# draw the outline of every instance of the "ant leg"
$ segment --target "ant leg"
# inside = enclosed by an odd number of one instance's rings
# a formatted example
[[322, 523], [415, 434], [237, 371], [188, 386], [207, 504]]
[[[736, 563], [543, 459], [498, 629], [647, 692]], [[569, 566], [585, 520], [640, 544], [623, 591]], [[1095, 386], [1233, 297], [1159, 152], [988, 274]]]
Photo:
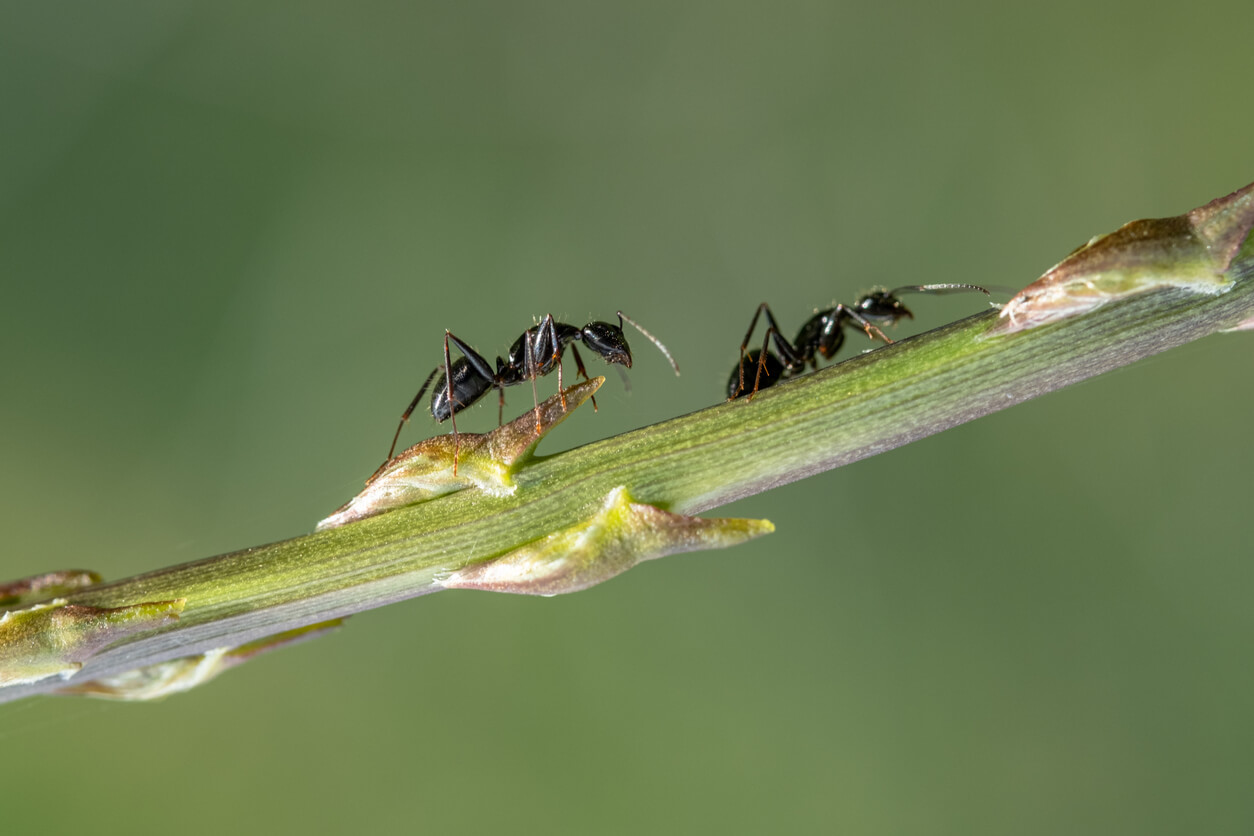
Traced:
[[557, 357], [557, 370], [559, 390], [559, 395], [561, 400], [563, 411], [567, 411], [567, 406], [565, 396], [562, 361], [560, 356]]
[[[540, 324], [539, 333], [547, 336], [553, 349], [551, 356], [540, 366], [556, 363], [558, 374], [559, 391], [563, 412], [567, 411], [567, 404], [564, 391], [561, 359], [563, 348], [557, 337], [554, 320], [552, 314], [546, 314]], [[536, 347], [537, 354], [541, 349], [542, 343], [538, 343]]]
[[837, 304], [832, 319], [838, 323], [836, 327], [839, 327], [839, 322], [843, 319], [847, 319], [859, 325], [871, 339], [879, 338], [888, 345], [895, 342], [880, 329], [856, 311], [842, 304]]
[[400, 433], [424, 394], [440, 367], [437, 367], [432, 370], [424, 381], [414, 398], [404, 412], [399, 423], [385, 463], [393, 458], [394, 451], [398, 441]]
[[[577, 366], [577, 374], [581, 376], [585, 380], [591, 380], [583, 363], [580, 355], [576, 346], [572, 344], [570, 347]], [[598, 409], [595, 399], [595, 396], [591, 396], [590, 398], [595, 413]], [[559, 374], [559, 387], [560, 385], [560, 372]]]
[[460, 448], [460, 438], [456, 426], [455, 414], [483, 394], [482, 390], [466, 403], [454, 399], [449, 343], [452, 342], [461, 352], [472, 369], [483, 379], [494, 381], [496, 376], [488, 362], [471, 347], [446, 329], [444, 344], [444, 356], [445, 382], [455, 445], [453, 474], [456, 475]]
[[[498, 415], [498, 424], [500, 424], [503, 410], [504, 397], [503, 386], [500, 382], [499, 375], [495, 372], [485, 358], [451, 332], [447, 332], [446, 343], [450, 341], [459, 349], [470, 367], [480, 380], [489, 381], [491, 387], [501, 388], [500, 404]], [[450, 415], [471, 405], [486, 393], [485, 389], [471, 391], [468, 401], [453, 400], [453, 395], [449, 395]], [[498, 356], [498, 366], [501, 360]]]
[[524, 335], [525, 354], [527, 367], [526, 372], [531, 382], [533, 393], [534, 414], [536, 434], [541, 434], [542, 428], [538, 400], [538, 395], [536, 381], [538, 376], [536, 364], [533, 352], [532, 334], [528, 330]]
[[[464, 404], [454, 399], [449, 343], [452, 342], [462, 353], [470, 369], [482, 379], [494, 381], [496, 377], [487, 363], [474, 349], [446, 330], [444, 344], [444, 361], [442, 366], [437, 366], [429, 373], [415, 397], [404, 411], [393, 439], [385, 465], [393, 458], [400, 433], [438, 372], [443, 369], [445, 379], [442, 383], [453, 423], [453, 432], [455, 439], [454, 473], [456, 473], [459, 446], [454, 414], [468, 404]], [[480, 396], [483, 392], [471, 390], [472, 401]], [[433, 391], [432, 402], [432, 410], [434, 418], [436, 395]]]
[[787, 371], [797, 368], [804, 369], [805, 364], [802, 358], [801, 350], [787, 340], [772, 319], [770, 324], [773, 331], [773, 338], [778, 356]]
[[[773, 317], [770, 312], [768, 304], [764, 302], [759, 305], [754, 314], [747, 332], [740, 346], [739, 353], [739, 379], [737, 391], [730, 400], [736, 399], [741, 393], [745, 391], [744, 366], [747, 359], [747, 346], [761, 314], [766, 311], [769, 322], [773, 322]], [[768, 343], [769, 339], [769, 326], [768, 328]]]
[[789, 356], [789, 361], [796, 356], [795, 350], [783, 337], [770, 309], [768, 304], [764, 302], [759, 305], [753, 316], [748, 330], [740, 347], [739, 376], [738, 388], [735, 396], [728, 400], [733, 400], [746, 390], [745, 381], [744, 366], [748, 359], [747, 348], [760, 316], [765, 313], [768, 325], [767, 334], [759, 361], [759, 369], [755, 381], [753, 395], [758, 391], [758, 382], [772, 334], [776, 337], [776, 344], [780, 347], [781, 353]]
[[455, 445], [454, 450], [453, 475], [457, 475], [460, 444], [460, 440], [456, 425], [455, 415], [459, 405], [453, 398], [450, 351], [449, 350], [449, 341], [451, 336], [461, 348], [460, 342], [446, 329], [444, 344], [444, 363], [446, 383], [446, 389], [450, 411], [450, 418]]
[[[747, 397], [746, 401], [751, 401], [758, 392], [760, 388], [761, 377], [765, 369], [771, 339], [773, 335], [777, 337], [778, 343], [778, 332], [773, 323], [767, 330], [764, 339], [762, 348], [757, 365], [757, 370], [755, 376], [753, 389]], [[743, 360], [742, 362], [742, 388], [743, 386]]]
[[[483, 356], [459, 338], [446, 330], [446, 349], [448, 341], [459, 349], [470, 365], [481, 378], [489, 380], [494, 380], [496, 376], [492, 367]], [[469, 405], [458, 402], [457, 410]], [[448, 352], [446, 351], [446, 361]]]

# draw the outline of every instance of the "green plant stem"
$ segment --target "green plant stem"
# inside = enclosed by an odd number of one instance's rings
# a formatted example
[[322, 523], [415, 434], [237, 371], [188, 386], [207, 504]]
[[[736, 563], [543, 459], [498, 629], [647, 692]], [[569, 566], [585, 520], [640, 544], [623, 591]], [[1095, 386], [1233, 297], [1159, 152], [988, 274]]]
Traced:
[[[1237, 284], [1229, 292], [1212, 297], [1174, 289], [1138, 295], [1059, 323], [1006, 336], [986, 337], [997, 316], [991, 311], [867, 353], [760, 393], [754, 400], [727, 403], [554, 456], [532, 458], [517, 471], [515, 495], [496, 498], [465, 490], [338, 528], [88, 588], [67, 596], [72, 603], [103, 607], [185, 598], [187, 604], [176, 624], [121, 641], [90, 659], [74, 681], [83, 681], [219, 647], [232, 646], [440, 589], [437, 579], [468, 565], [491, 558], [589, 518], [612, 489], [624, 485], [635, 500], [678, 513], [693, 514], [878, 453], [1254, 318], [1254, 261], [1247, 246], [1228, 271]], [[51, 679], [0, 689], [0, 702], [52, 690], [65, 683]]]

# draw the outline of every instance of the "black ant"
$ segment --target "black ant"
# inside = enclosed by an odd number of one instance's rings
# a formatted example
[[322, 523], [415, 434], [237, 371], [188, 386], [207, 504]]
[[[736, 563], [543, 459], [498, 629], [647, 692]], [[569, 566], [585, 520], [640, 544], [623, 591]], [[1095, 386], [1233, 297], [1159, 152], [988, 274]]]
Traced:
[[[538, 397], [535, 392], [535, 380], [557, 369], [559, 392], [563, 392], [561, 359], [567, 347], [572, 351], [578, 374], [588, 380], [588, 375], [575, 343], [580, 342], [608, 363], [631, 367], [632, 355], [623, 331], [623, 320], [631, 324], [659, 348], [679, 375], [679, 369], [666, 347], [655, 337], [618, 310], [619, 325], [598, 321], [591, 322], [581, 328], [554, 320], [551, 314], [545, 315], [540, 323], [527, 330], [513, 343], [505, 358], [497, 356], [495, 372], [485, 358], [458, 337], [446, 330], [444, 342], [444, 362], [431, 371], [402, 416], [388, 454], [388, 461], [392, 458], [401, 431], [431, 383], [435, 380], [430, 403], [430, 412], [438, 423], [451, 418], [455, 440], [457, 435], [455, 414], [472, 405], [494, 388], [500, 391], [499, 422], [502, 416], [504, 403], [504, 388], [531, 380], [537, 412], [537, 433], [539, 429]], [[450, 342], [464, 355], [455, 362], [450, 361]], [[456, 443], [453, 468], [456, 473]], [[561, 401], [565, 409], [564, 393]]]
[[[845, 327], [857, 326], [873, 339], [879, 338], [886, 343], [893, 342], [871, 320], [894, 326], [901, 318], [914, 318], [912, 313], [897, 296], [906, 292], [939, 293], [970, 290], [990, 295], [986, 288], [968, 284], [934, 284], [898, 287], [890, 291], [876, 290], [863, 296], [852, 306], [837, 304], [832, 308], [815, 313], [801, 328], [792, 344], [783, 336], [767, 303], [759, 304], [740, 348], [740, 360], [728, 382], [728, 401], [747, 395], [750, 400], [759, 390], [771, 387], [784, 377], [802, 374], [808, 366], [817, 370], [819, 355], [830, 361], [843, 344]], [[768, 326], [761, 350], [746, 351], [759, 317], [764, 312]], [[757, 366], [751, 391], [746, 388], [745, 366]], [[773, 338], [776, 352], [769, 350]]]

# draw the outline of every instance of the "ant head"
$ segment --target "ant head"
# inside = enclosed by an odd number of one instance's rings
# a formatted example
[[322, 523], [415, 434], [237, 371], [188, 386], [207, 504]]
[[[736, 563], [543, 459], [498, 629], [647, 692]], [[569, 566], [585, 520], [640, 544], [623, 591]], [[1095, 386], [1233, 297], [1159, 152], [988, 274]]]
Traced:
[[894, 324], [902, 318], [913, 318], [913, 314], [901, 301], [894, 292], [883, 290], [876, 290], [865, 295], [859, 299], [855, 305], [855, 310], [865, 318]]
[[632, 357], [622, 327], [601, 321], [586, 324], [581, 330], [581, 337], [586, 346], [604, 359], [607, 363], [623, 365], [629, 369], [632, 364]]

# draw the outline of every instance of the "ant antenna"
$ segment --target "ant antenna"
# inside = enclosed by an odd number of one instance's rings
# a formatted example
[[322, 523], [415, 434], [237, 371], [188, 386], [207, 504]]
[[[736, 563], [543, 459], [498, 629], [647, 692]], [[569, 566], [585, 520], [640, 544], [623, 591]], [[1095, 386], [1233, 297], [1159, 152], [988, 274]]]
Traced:
[[997, 306], [991, 300], [991, 294], [989, 290], [983, 287], [971, 284], [959, 283], [940, 283], [934, 284], [902, 286], [888, 292], [891, 297], [903, 292], [912, 292], [931, 293], [941, 295], [954, 292], [977, 291], [983, 293], [990, 298], [990, 305]]
[[630, 378], [625, 369], [620, 365], [615, 364], [613, 367], [617, 372], [624, 389], [624, 392], [629, 393], [632, 391], [631, 382]]
[[668, 349], [653, 335], [629, 317], [627, 317], [621, 310], [616, 313], [620, 320], [620, 331], [623, 320], [630, 323], [656, 346], [661, 351], [672, 366], [677, 376], [679, 376], [680, 372], [679, 368]]

